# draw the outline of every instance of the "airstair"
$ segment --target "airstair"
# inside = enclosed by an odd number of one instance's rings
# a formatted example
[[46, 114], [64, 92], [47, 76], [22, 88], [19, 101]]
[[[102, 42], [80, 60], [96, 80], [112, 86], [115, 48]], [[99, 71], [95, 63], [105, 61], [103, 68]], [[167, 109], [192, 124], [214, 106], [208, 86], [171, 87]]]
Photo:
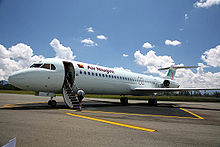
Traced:
[[73, 90], [68, 81], [66, 82], [69, 83], [65, 85], [64, 83], [63, 92], [63, 96], [65, 104], [70, 108], [74, 108], [80, 105], [79, 104], [79, 103], [77, 98], [76, 98], [74, 90]]

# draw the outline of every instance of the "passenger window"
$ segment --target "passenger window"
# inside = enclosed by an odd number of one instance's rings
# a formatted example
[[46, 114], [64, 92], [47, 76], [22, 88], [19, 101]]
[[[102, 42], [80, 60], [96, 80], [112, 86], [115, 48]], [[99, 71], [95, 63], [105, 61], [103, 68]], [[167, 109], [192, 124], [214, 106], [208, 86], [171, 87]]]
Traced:
[[40, 68], [50, 69], [50, 64], [45, 64]]
[[101, 77], [101, 74], [98, 75]]
[[52, 63], [51, 66], [51, 70], [56, 70], [56, 68]]
[[95, 73], [96, 76], [99, 76], [97, 75], [99, 74]]
[[92, 76], [94, 76], [94, 73], [92, 73]]
[[84, 71], [85, 76], [86, 75], [86, 71]]
[[106, 77], [104, 76], [106, 75], [102, 74], [103, 77]]
[[90, 75], [90, 72], [88, 72], [88, 75]]
[[82, 71], [80, 71], [80, 74], [82, 74]]

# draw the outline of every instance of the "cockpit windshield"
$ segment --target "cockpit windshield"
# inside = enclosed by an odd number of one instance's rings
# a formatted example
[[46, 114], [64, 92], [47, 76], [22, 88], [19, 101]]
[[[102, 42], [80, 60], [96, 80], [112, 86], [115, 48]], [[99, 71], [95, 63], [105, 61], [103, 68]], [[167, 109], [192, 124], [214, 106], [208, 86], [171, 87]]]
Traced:
[[33, 64], [29, 67], [32, 68], [38, 68], [43, 64]]
[[56, 70], [56, 69], [55, 65], [51, 64], [48, 64], [44, 63], [46, 64], [36, 63], [34, 64], [33, 64], [29, 67], [32, 68], [42, 68], [50, 70]]

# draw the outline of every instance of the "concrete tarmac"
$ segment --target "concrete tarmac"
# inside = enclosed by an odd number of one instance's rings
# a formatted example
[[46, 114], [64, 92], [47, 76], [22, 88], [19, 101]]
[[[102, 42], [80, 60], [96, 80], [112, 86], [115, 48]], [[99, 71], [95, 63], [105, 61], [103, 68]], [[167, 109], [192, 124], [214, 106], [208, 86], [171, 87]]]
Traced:
[[0, 146], [4, 145], [16, 136], [17, 142], [15, 147], [44, 146], [60, 146], [64, 147], [69, 146], [151, 146], [212, 146], [220, 147], [220, 103], [174, 102], [159, 102], [157, 107], [148, 106], [145, 101], [130, 100], [129, 105], [125, 106], [121, 105], [117, 99], [105, 99], [85, 98], [82, 112], [75, 109], [68, 109], [64, 103], [62, 97], [58, 97], [54, 98], [58, 103], [56, 108], [52, 108], [47, 105], [48, 97], [38, 97], [30, 95], [0, 94]]

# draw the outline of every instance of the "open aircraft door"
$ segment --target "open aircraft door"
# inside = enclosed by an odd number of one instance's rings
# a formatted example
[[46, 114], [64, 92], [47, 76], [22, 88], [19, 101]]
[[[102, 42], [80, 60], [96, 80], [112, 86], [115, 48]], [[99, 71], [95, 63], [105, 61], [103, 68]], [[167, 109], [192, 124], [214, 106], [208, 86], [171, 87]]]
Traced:
[[65, 104], [70, 108], [72, 108], [76, 106], [74, 105], [78, 105], [78, 101], [75, 95], [76, 91], [77, 90], [74, 82], [75, 82], [75, 70], [73, 64], [70, 62], [63, 62], [64, 66], [65, 73], [63, 89], [63, 96]]

